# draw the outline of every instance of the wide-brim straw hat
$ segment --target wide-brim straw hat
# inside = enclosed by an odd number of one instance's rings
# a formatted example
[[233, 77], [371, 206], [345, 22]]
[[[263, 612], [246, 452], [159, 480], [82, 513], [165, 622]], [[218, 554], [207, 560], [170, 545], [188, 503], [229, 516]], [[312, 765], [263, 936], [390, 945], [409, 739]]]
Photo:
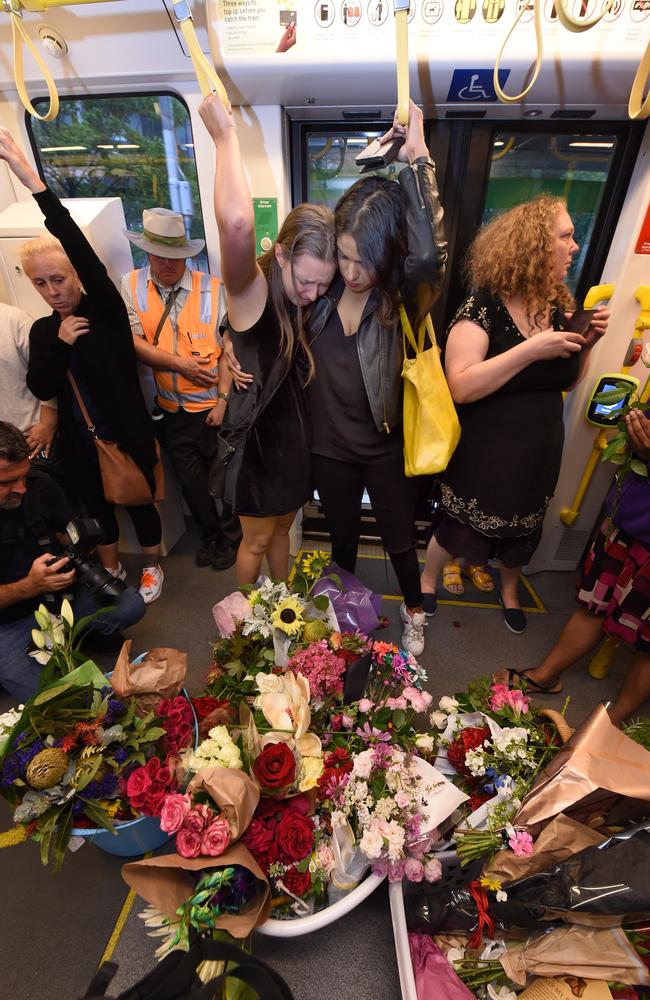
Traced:
[[147, 253], [166, 258], [183, 259], [192, 257], [201, 252], [205, 245], [204, 240], [187, 240], [184, 220], [182, 214], [163, 208], [157, 207], [143, 210], [143, 233], [123, 230], [124, 235], [136, 246]]

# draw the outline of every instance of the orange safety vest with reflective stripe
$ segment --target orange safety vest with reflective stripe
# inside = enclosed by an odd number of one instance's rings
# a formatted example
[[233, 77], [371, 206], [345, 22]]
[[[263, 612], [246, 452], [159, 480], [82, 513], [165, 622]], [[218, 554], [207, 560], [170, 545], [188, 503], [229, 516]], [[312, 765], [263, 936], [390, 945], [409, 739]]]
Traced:
[[[217, 330], [220, 280], [205, 273], [192, 271], [192, 289], [176, 318], [176, 330], [168, 315], [158, 337], [158, 345], [167, 352], [184, 357], [192, 357], [201, 363], [206, 372], [217, 374], [219, 357], [221, 353], [217, 340]], [[153, 369], [157, 390], [157, 397], [160, 407], [167, 412], [175, 412], [180, 408], [195, 412], [212, 408], [217, 401], [218, 385], [208, 388], [194, 383], [179, 373], [164, 369]], [[131, 271], [130, 282], [133, 303], [147, 342], [153, 344], [156, 331], [165, 308], [165, 304], [152, 280], [147, 280], [148, 268]]]

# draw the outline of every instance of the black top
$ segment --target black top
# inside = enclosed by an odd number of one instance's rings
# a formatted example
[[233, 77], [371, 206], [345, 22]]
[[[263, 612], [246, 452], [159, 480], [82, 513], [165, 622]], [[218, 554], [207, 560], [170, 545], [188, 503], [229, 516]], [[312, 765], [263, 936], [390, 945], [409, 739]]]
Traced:
[[[26, 493], [19, 508], [12, 510], [0, 510], [0, 584], [13, 583], [26, 578], [34, 560], [44, 553], [44, 549], [40, 546], [36, 535], [28, 528], [25, 517]], [[48, 476], [35, 470], [30, 470], [27, 481], [28, 493], [35, 491], [39, 494], [36, 505], [47, 528], [53, 532], [63, 532], [74, 515], [61, 488]], [[29, 616], [44, 599], [42, 594], [0, 610], [0, 626]], [[60, 545], [54, 541], [48, 548], [55, 554], [61, 550]], [[31, 508], [35, 506], [32, 497]]]
[[69, 367], [82, 378], [84, 403], [97, 423], [99, 435], [114, 441], [134, 459], [154, 489], [153, 471], [157, 458], [151, 420], [141, 391], [132, 336], [126, 308], [106, 269], [67, 210], [50, 190], [33, 195], [44, 215], [46, 228], [60, 240], [85, 289], [75, 314], [89, 319], [91, 329], [71, 346], [57, 338], [62, 317], [56, 311], [47, 317], [36, 320], [31, 329], [27, 384], [31, 392], [42, 401], [58, 396], [59, 435], [63, 459], [68, 471], [74, 475], [75, 460], [88, 458], [88, 432], [82, 422], [67, 376]]
[[401, 427], [395, 428], [391, 434], [379, 431], [375, 426], [364, 383], [358, 351], [357, 334], [346, 337], [338, 310], [334, 310], [320, 335], [313, 340], [312, 350], [316, 367], [316, 377], [308, 387], [307, 396], [310, 412], [312, 453], [340, 461], [361, 462], [377, 458], [402, 447]]
[[308, 374], [307, 360], [300, 345], [296, 346], [292, 360], [280, 354], [280, 329], [268, 300], [264, 311], [255, 325], [247, 331], [236, 331], [228, 324], [236, 356], [244, 370], [254, 375], [254, 381], [247, 390], [232, 393], [220, 435], [235, 450], [227, 466], [224, 497], [231, 505], [234, 512], [246, 516], [279, 516], [297, 510], [311, 497], [308, 413], [304, 388]]
[[[533, 362], [493, 393], [473, 403], [458, 405], [457, 410], [461, 426], [460, 442], [442, 478], [441, 489], [442, 504], [448, 513], [486, 535], [505, 538], [530, 534], [542, 524], [547, 505], [553, 495], [559, 473], [564, 437], [562, 392], [576, 382], [579, 373], [580, 355], [578, 351], [567, 358]], [[521, 343], [524, 339], [502, 301], [482, 290], [471, 294], [460, 307], [449, 327], [466, 318], [481, 327], [490, 338], [486, 359], [502, 354]], [[552, 317], [553, 328], [561, 329], [562, 317], [558, 311]]]

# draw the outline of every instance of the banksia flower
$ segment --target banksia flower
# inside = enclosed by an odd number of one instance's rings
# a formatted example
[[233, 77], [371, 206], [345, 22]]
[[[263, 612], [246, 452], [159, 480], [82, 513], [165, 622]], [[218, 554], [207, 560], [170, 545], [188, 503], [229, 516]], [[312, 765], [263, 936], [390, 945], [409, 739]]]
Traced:
[[67, 755], [62, 750], [53, 747], [44, 749], [33, 758], [27, 768], [26, 779], [30, 786], [35, 789], [44, 789], [52, 787], [58, 783], [66, 772], [69, 762]]

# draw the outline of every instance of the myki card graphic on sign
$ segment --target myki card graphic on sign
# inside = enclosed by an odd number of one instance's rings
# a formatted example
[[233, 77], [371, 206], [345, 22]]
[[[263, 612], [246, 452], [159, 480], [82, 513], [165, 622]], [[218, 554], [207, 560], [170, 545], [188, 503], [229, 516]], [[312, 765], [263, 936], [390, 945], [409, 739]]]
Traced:
[[[481, 69], [460, 69], [454, 70], [446, 102], [474, 103], [489, 102], [496, 102], [497, 98], [493, 84], [493, 76], [494, 70], [490, 68]], [[510, 69], [499, 69], [499, 85], [504, 88], [510, 73]]]

